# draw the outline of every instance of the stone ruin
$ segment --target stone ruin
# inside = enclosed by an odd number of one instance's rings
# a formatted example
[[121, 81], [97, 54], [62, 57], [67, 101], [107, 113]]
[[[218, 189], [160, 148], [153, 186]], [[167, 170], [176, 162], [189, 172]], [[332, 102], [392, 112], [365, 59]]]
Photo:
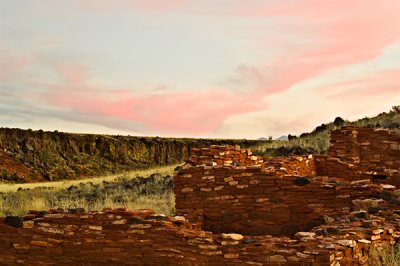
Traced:
[[400, 176], [400, 136], [391, 131], [351, 127], [344, 127], [331, 134], [331, 145], [326, 156], [317, 155], [264, 158], [252, 155], [251, 151], [235, 146], [215, 146], [193, 149], [192, 156], [175, 176], [176, 211], [178, 216], [170, 217], [155, 214], [149, 210], [106, 209], [101, 212], [68, 213], [58, 209], [47, 212], [31, 212], [22, 218], [16, 217], [0, 218], [0, 264], [9, 265], [19, 264], [32, 265], [103, 265], [107, 264], [126, 265], [368, 265], [369, 248], [386, 244], [393, 245], [400, 242], [400, 218], [399, 201], [395, 196]]
[[381, 129], [373, 129], [362, 127], [345, 127], [340, 130], [333, 131], [331, 135], [331, 146], [329, 147], [327, 156], [317, 156], [316, 159], [317, 170], [319, 175], [344, 177], [350, 181], [364, 179], [371, 179], [375, 182], [395, 185], [396, 187], [400, 186], [400, 135], [392, 131]]

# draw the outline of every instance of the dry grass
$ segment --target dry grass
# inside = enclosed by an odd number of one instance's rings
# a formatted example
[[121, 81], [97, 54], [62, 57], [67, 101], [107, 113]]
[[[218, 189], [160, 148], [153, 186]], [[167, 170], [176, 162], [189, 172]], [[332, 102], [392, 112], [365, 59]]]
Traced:
[[400, 265], [400, 245], [395, 245], [383, 244], [380, 246], [371, 246], [369, 253], [369, 256], [368, 265], [375, 266], [396, 266]]
[[169, 215], [173, 215], [175, 211], [175, 197], [173, 192], [169, 192], [164, 194], [156, 195], [133, 196], [132, 199], [125, 202], [117, 202], [113, 196], [108, 196], [103, 200], [90, 201], [83, 199], [65, 199], [61, 201], [57, 200], [51, 200], [56, 197], [51, 191], [48, 193], [39, 193], [33, 196], [19, 191], [17, 197], [13, 197], [13, 203], [8, 202], [4, 197], [0, 197], [0, 216], [13, 215], [23, 216], [30, 210], [46, 211], [50, 209], [56, 209], [60, 208], [65, 209], [83, 208], [88, 211], [100, 211], [105, 208], [114, 208], [125, 207], [129, 209], [151, 209], [158, 213]]
[[173, 186], [172, 177], [174, 166], [169, 166], [143, 171], [134, 171], [123, 174], [91, 179], [71, 181], [8, 185], [4, 184], [0, 187], [0, 216], [13, 215], [24, 215], [30, 210], [35, 210], [44, 211], [50, 209], [63, 208], [61, 209], [83, 208], [88, 211], [101, 210], [107, 207], [115, 208], [120, 207], [125, 207], [131, 209], [147, 208], [152, 209], [158, 213], [163, 213], [167, 215], [173, 215], [175, 210], [175, 199], [173, 191]]
[[132, 178], [140, 176], [149, 176], [154, 173], [158, 173], [162, 175], [173, 175], [174, 168], [179, 165], [171, 165], [169, 166], [155, 167], [150, 169], [130, 171], [123, 173], [92, 178], [88, 178], [76, 180], [71, 180], [48, 182], [30, 183], [16, 184], [2, 183], [0, 180], [0, 192], [11, 192], [16, 191], [19, 189], [33, 189], [37, 187], [44, 187], [58, 189], [64, 189], [69, 187], [73, 185], [78, 185], [81, 183], [86, 183], [90, 182], [93, 184], [99, 184], [104, 181], [111, 182], [115, 181], [119, 177], [123, 176], [127, 178]]

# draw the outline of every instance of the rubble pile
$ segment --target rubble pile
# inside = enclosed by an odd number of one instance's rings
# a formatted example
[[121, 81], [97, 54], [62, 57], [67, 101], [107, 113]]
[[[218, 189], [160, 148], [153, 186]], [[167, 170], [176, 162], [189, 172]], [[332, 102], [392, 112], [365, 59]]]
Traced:
[[338, 220], [328, 224], [315, 227], [309, 232], [301, 232], [296, 234], [294, 238], [300, 238], [301, 242], [305, 243], [317, 249], [321, 248], [329, 251], [330, 257], [330, 263], [320, 265], [376, 265], [372, 263], [370, 249], [387, 246], [392, 246], [400, 243], [399, 226], [400, 224], [398, 206], [394, 206], [385, 210], [381, 210], [377, 213], [371, 214], [367, 211], [362, 210], [354, 212], [347, 216], [342, 216]]

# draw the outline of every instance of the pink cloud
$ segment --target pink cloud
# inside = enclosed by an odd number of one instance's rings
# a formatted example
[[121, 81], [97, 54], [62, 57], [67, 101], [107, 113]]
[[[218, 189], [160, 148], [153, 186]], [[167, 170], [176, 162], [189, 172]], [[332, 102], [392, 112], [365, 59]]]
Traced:
[[[194, 90], [182, 92], [169, 92], [164, 88], [152, 94], [137, 95], [127, 89], [100, 87], [91, 83], [92, 79], [90, 68], [84, 65], [51, 62], [50, 66], [60, 79], [58, 83], [37, 83], [47, 91], [40, 95], [46, 104], [69, 109], [73, 112], [79, 112], [101, 116], [120, 118], [145, 124], [152, 130], [163, 133], [168, 132], [200, 136], [209, 134], [219, 128], [225, 119], [232, 116], [267, 108], [261, 100], [267, 96], [288, 90], [293, 85], [324, 73], [330, 70], [348, 65], [366, 62], [379, 56], [385, 47], [392, 43], [400, 37], [400, 2], [385, 0], [378, 3], [374, 0], [324, 1], [301, 1], [262, 5], [242, 4], [230, 13], [239, 16], [261, 18], [268, 17], [279, 18], [277, 28], [282, 27], [289, 38], [267, 39], [260, 41], [265, 45], [271, 42], [284, 48], [284, 53], [278, 55], [272, 60], [262, 65], [250, 66], [242, 63], [230, 79], [230, 83], [239, 84], [248, 89], [235, 91], [225, 87], [205, 87], [201, 90]], [[182, 0], [158, 1], [123, 1], [90, 0], [74, 2], [84, 10], [96, 10], [106, 12], [110, 10], [143, 10], [166, 11], [184, 7], [186, 2]], [[397, 73], [389, 73], [374, 79], [374, 88], [368, 87], [371, 92], [377, 88], [394, 93], [398, 79]], [[11, 53], [5, 53], [1, 58], [5, 63], [0, 65], [0, 69], [5, 73], [23, 68], [27, 62], [13, 57]], [[364, 86], [373, 77], [367, 77], [351, 85]], [[380, 78], [393, 79], [392, 83], [383, 82]], [[325, 89], [334, 90], [338, 87], [333, 86]]]
[[[281, 44], [287, 47], [285, 54], [262, 66], [249, 66], [243, 65], [237, 69], [236, 75], [232, 77], [231, 81], [250, 85], [251, 90], [247, 93], [231, 91], [223, 88], [209, 89], [198, 91], [169, 93], [165, 92], [151, 95], [137, 96], [127, 93], [123, 96], [112, 96], [112, 90], [93, 88], [88, 82], [87, 70], [79, 66], [67, 67], [54, 66], [55, 71], [64, 79], [64, 83], [53, 86], [46, 96], [52, 104], [71, 108], [77, 111], [127, 119], [144, 123], [156, 131], [167, 132], [179, 132], [197, 135], [207, 134], [217, 129], [228, 116], [259, 110], [262, 106], [260, 99], [266, 96], [284, 91], [298, 83], [338, 67], [367, 61], [379, 56], [384, 48], [400, 36], [399, 2], [380, 3], [377, 11], [376, 1], [342, 1], [333, 3], [329, 1], [298, 1], [293, 4], [283, 4], [249, 15], [256, 16], [272, 15], [287, 19], [289, 25], [301, 25], [293, 28], [292, 34], [296, 40], [303, 38], [311, 40], [295, 45], [288, 45], [288, 39]], [[98, 7], [112, 8], [116, 6], [130, 8], [140, 8], [139, 2], [119, 1], [117, 3], [101, 2]], [[171, 1], [158, 7], [165, 8], [174, 7], [179, 1]], [[151, 8], [156, 8], [158, 2], [152, 2]], [[295, 32], [300, 27], [303, 32]], [[75, 89], [68, 89], [73, 84]]]
[[[400, 1], [385, 1], [378, 3], [370, 0], [352, 1], [298, 1], [293, 4], [278, 5], [267, 10], [261, 10], [254, 14], [246, 14], [255, 16], [272, 15], [287, 19], [288, 23], [293, 26], [292, 34], [295, 40], [304, 39], [304, 44], [289, 46], [282, 44], [288, 47], [286, 54], [277, 58], [272, 62], [258, 68], [257, 72], [267, 76], [264, 86], [266, 92], [280, 92], [299, 82], [338, 67], [364, 62], [378, 57], [386, 46], [397, 40], [400, 36]], [[302, 32], [296, 32], [297, 25], [301, 25]]]
[[117, 98], [114, 91], [91, 86], [87, 77], [88, 70], [79, 65], [74, 70], [72, 65], [64, 66], [58, 64], [53, 70], [65, 81], [55, 84], [42, 83], [41, 86], [47, 88], [46, 94], [42, 95], [47, 103], [58, 107], [69, 108], [75, 111], [102, 116], [116, 117], [146, 124], [149, 128], [158, 132], [183, 133], [200, 136], [216, 130], [226, 117], [233, 114], [246, 112], [262, 107], [257, 102], [253, 95], [240, 94], [217, 88], [204, 91], [182, 92], [166, 92], [141, 96], [135, 96], [127, 90], [116, 90]]
[[4, 80], [11, 77], [11, 76], [16, 75], [22, 73], [27, 66], [31, 63], [31, 59], [29, 56], [25, 55], [19, 55], [15, 54], [12, 50], [4, 46], [0, 46], [0, 80]]
[[389, 69], [391, 70], [386, 70], [370, 73], [360, 78], [336, 83], [329, 86], [317, 89], [317, 92], [323, 95], [330, 95], [326, 97], [331, 100], [341, 100], [345, 99], [352, 101], [359, 99], [360, 97], [365, 98], [375, 99], [379, 97], [389, 98], [399, 94], [400, 88], [400, 69]]

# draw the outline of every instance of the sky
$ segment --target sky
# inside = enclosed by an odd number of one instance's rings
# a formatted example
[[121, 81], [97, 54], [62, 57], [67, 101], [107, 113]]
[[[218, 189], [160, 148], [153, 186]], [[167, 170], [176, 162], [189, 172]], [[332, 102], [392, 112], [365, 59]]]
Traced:
[[318, 125], [332, 121], [338, 116], [350, 120], [376, 115], [400, 104], [400, 0], [392, 0], [151, 0], [0, 0], [0, 126], [86, 133], [173, 137], [240, 138], [277, 137], [311, 131]]

